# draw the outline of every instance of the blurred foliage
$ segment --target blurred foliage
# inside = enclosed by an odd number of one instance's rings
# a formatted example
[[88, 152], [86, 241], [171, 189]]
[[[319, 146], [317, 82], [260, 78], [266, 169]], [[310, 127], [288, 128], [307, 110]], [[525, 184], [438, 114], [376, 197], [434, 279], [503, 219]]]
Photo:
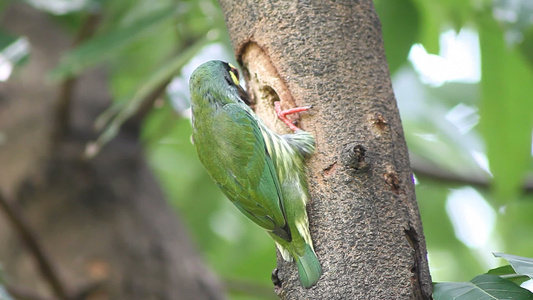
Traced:
[[[399, 0], [374, 0], [382, 24], [385, 47], [417, 182], [416, 188], [429, 253], [432, 276], [435, 281], [466, 281], [502, 263], [492, 257], [491, 250], [533, 257], [533, 217], [531, 139], [533, 128], [533, 30], [532, 22], [533, 8], [532, 1]], [[145, 119], [141, 137], [147, 156], [178, 215], [185, 221], [199, 249], [209, 264], [226, 283], [232, 299], [275, 299], [271, 291], [270, 273], [275, 266], [275, 247], [265, 233], [243, 217], [223, 196], [200, 165], [190, 140], [190, 122], [187, 116], [187, 79], [194, 67], [203, 61], [211, 59], [233, 60], [223, 18], [215, 0], [148, 0], [114, 1], [94, 0], [72, 1], [51, 0], [47, 1], [27, 0], [28, 4], [47, 13], [76, 38], [87, 27], [91, 18], [97, 15], [99, 22], [94, 34], [66, 53], [57, 68], [50, 72], [49, 80], [61, 80], [81, 74], [89, 68], [106, 65], [109, 76], [109, 86], [114, 102], [95, 124], [104, 135], [87, 150], [94, 155], [118, 131], [122, 123], [151, 101], [153, 107]], [[444, 43], [443, 32], [456, 34], [470, 32], [474, 37], [473, 48], [478, 47], [479, 55], [474, 55], [481, 78], [468, 80], [452, 79], [429, 83], [415, 61], [413, 45], [425, 50], [429, 58], [443, 58], [449, 49]], [[13, 52], [11, 46], [21, 38], [0, 29], [0, 76], [6, 66], [19, 66], [29, 52]], [[480, 209], [465, 210], [460, 221], [455, 217], [458, 207], [451, 205], [451, 196], [463, 195], [466, 206], [474, 195], [485, 202], [491, 213], [483, 215]], [[488, 238], [474, 244], [462, 238], [461, 231]], [[477, 219], [477, 227], [459, 222]], [[0, 9], [5, 9], [5, 0]]]

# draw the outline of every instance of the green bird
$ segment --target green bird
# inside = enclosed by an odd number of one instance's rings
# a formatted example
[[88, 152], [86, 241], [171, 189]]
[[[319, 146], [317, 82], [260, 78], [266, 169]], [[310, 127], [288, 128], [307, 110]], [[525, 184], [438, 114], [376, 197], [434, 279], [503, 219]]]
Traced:
[[248, 95], [239, 84], [239, 75], [237, 69], [230, 64], [220, 61], [209, 61], [198, 67], [191, 76], [190, 81], [191, 105], [193, 118], [193, 140], [200, 160], [208, 172], [230, 201], [248, 218], [266, 230], [274, 240], [285, 261], [296, 260], [300, 282], [303, 287], [308, 288], [315, 284], [322, 273], [321, 266], [314, 251], [309, 229], [306, 207], [309, 197], [305, 172], [305, 158], [311, 155], [315, 149], [313, 136], [309, 133], [299, 129], [287, 119], [286, 115], [307, 110], [310, 107], [298, 108], [282, 111], [278, 101], [275, 106], [279, 118], [293, 130], [295, 134], [279, 135], [270, 130], [250, 108]]

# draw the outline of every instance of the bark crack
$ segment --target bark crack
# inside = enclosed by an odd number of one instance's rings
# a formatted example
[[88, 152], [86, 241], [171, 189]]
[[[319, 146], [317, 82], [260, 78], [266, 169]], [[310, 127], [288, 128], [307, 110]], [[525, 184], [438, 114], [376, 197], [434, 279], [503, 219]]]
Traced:
[[415, 295], [417, 295], [416, 299], [432, 299], [431, 294], [424, 293], [424, 289], [420, 280], [422, 278], [424, 278], [424, 274], [422, 274], [421, 264], [420, 260], [422, 259], [422, 252], [420, 249], [420, 242], [418, 234], [415, 228], [409, 225], [409, 229], [405, 229], [405, 236], [411, 247], [414, 251], [413, 264], [410, 269], [411, 274], [412, 272], [411, 280]]

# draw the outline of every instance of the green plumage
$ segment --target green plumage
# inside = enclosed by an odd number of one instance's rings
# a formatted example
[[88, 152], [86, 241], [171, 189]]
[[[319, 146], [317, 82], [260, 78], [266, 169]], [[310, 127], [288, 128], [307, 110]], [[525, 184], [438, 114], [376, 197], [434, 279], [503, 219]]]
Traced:
[[247, 94], [239, 87], [237, 70], [223, 61], [210, 61], [203, 64], [194, 71], [190, 79], [191, 102], [193, 117], [193, 139], [200, 160], [208, 172], [230, 201], [244, 214], [254, 222], [265, 229], [274, 240], [284, 259], [296, 261], [301, 285], [307, 288], [316, 283], [322, 273], [321, 267], [313, 249], [313, 244], [309, 233], [306, 206], [309, 197], [306, 183], [304, 159], [314, 152], [314, 139], [311, 134], [301, 130], [289, 135], [278, 135], [270, 130], [255, 114], [248, 106]]

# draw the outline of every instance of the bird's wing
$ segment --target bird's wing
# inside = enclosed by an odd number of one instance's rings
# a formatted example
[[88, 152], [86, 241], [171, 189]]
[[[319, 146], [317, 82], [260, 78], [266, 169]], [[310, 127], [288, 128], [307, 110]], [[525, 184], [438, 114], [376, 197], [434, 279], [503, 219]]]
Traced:
[[225, 157], [218, 162], [218, 172], [212, 172], [212, 176], [229, 199], [246, 215], [256, 223], [264, 228], [275, 232], [286, 227], [286, 222], [282, 204], [282, 195], [278, 178], [271, 158], [268, 152], [257, 121], [243, 104], [233, 103], [224, 105], [215, 116], [213, 132], [214, 136], [218, 137], [217, 148]]

